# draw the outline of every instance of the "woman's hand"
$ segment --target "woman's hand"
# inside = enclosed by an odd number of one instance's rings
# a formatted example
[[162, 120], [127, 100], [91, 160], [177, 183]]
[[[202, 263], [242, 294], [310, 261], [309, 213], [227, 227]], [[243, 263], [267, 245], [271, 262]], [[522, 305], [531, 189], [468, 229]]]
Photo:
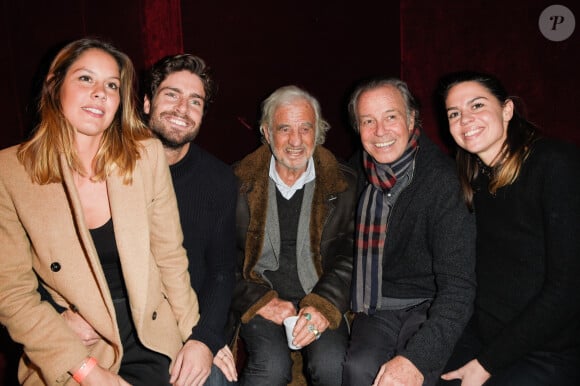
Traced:
[[70, 310], [66, 310], [61, 314], [67, 324], [73, 331], [82, 341], [85, 346], [90, 346], [96, 344], [100, 339], [100, 337], [90, 324], [79, 314]]
[[213, 363], [215, 365], [220, 369], [229, 382], [237, 382], [237, 371], [235, 361], [233, 354], [230, 349], [226, 344], [223, 348], [218, 351], [214, 358]]
[[446, 373], [440, 377], [445, 380], [449, 380], [460, 379], [462, 386], [480, 386], [484, 384], [491, 376], [491, 374], [485, 370], [485, 368], [479, 363], [477, 359], [474, 359], [469, 362], [460, 368]]
[[[85, 386], [129, 386], [131, 385], [124, 380], [118, 375], [110, 371], [99, 366], [93, 358], [86, 358], [77, 366], [69, 371], [70, 374], [75, 374], [72, 379], [80, 377], [80, 385]], [[81, 375], [82, 372], [86, 373]]]
[[118, 375], [111, 372], [97, 365], [85, 378], [80, 385], [83, 386], [132, 386], [124, 380]]

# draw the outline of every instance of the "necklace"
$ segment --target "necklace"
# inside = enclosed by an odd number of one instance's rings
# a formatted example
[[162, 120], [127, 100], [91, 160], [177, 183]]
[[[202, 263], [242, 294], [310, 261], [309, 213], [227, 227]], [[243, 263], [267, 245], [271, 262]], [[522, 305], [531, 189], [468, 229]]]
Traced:
[[493, 178], [494, 172], [494, 168], [492, 167], [487, 166], [479, 157], [476, 157], [476, 161], [480, 170], [481, 173], [491, 180]]

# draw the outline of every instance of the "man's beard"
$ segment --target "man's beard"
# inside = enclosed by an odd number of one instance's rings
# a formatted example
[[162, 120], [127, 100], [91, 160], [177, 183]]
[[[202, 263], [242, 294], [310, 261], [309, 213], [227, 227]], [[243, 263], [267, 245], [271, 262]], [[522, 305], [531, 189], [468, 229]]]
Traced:
[[[163, 146], [173, 149], [178, 149], [191, 142], [195, 139], [199, 131], [197, 127], [189, 132], [176, 132], [167, 128], [168, 124], [161, 119], [165, 115], [170, 115], [172, 114], [162, 114], [157, 118], [149, 119], [149, 126], [154, 135], [162, 142]], [[188, 120], [191, 127], [195, 127], [195, 123], [186, 118], [181, 117], [179, 118]]]

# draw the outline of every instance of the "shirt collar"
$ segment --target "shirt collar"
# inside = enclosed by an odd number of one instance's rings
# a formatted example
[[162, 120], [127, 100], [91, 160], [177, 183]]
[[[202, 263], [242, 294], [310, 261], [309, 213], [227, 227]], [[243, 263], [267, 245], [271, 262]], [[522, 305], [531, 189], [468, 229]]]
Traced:
[[302, 189], [306, 183], [313, 181], [316, 178], [314, 165], [312, 156], [308, 161], [306, 170], [295, 182], [292, 186], [286, 185], [279, 175], [275, 167], [276, 161], [274, 156], [272, 154], [270, 163], [269, 174], [270, 179], [275, 183], [277, 188], [280, 192], [283, 197], [288, 200], [293, 196], [296, 191]]

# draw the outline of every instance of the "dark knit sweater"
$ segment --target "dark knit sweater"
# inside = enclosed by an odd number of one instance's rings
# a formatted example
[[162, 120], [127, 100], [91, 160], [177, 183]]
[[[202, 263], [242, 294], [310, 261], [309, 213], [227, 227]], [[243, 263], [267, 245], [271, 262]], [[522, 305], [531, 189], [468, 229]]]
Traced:
[[198, 297], [201, 317], [198, 324], [194, 327], [190, 339], [199, 340], [208, 346], [214, 355], [226, 344], [224, 331], [235, 279], [234, 269], [235, 265], [235, 206], [237, 194], [237, 183], [231, 167], [197, 146], [191, 142], [189, 151], [184, 158], [170, 168], [177, 200], [184, 237], [184, 246], [187, 250], [191, 283]]
[[468, 210], [462, 199], [458, 178], [451, 158], [444, 154], [424, 133], [419, 139], [419, 148], [416, 156], [412, 180], [399, 195], [390, 214], [384, 252], [382, 284], [382, 296], [403, 299], [433, 298], [426, 322], [411, 338], [405, 348], [399, 354], [409, 359], [423, 374], [443, 368], [471, 315], [475, 296], [475, 218]]
[[477, 359], [491, 374], [533, 350], [556, 351], [580, 345], [580, 290], [578, 284], [580, 269], [580, 154], [578, 147], [541, 139], [535, 145], [531, 154], [524, 163], [518, 178], [514, 183], [498, 190], [495, 196], [490, 194], [487, 187], [489, 180], [482, 174], [477, 181], [474, 201], [477, 221], [477, 269], [478, 289], [475, 313], [484, 347]]
[[297, 238], [301, 207], [304, 194], [304, 187], [296, 191], [291, 198], [287, 199], [283, 197], [278, 189], [276, 189], [276, 195], [280, 236], [279, 268], [275, 271], [266, 271], [264, 274], [268, 280], [272, 283], [273, 289], [278, 292], [278, 296], [282, 299], [298, 303], [306, 294], [300, 282], [298, 271], [297, 248]]

